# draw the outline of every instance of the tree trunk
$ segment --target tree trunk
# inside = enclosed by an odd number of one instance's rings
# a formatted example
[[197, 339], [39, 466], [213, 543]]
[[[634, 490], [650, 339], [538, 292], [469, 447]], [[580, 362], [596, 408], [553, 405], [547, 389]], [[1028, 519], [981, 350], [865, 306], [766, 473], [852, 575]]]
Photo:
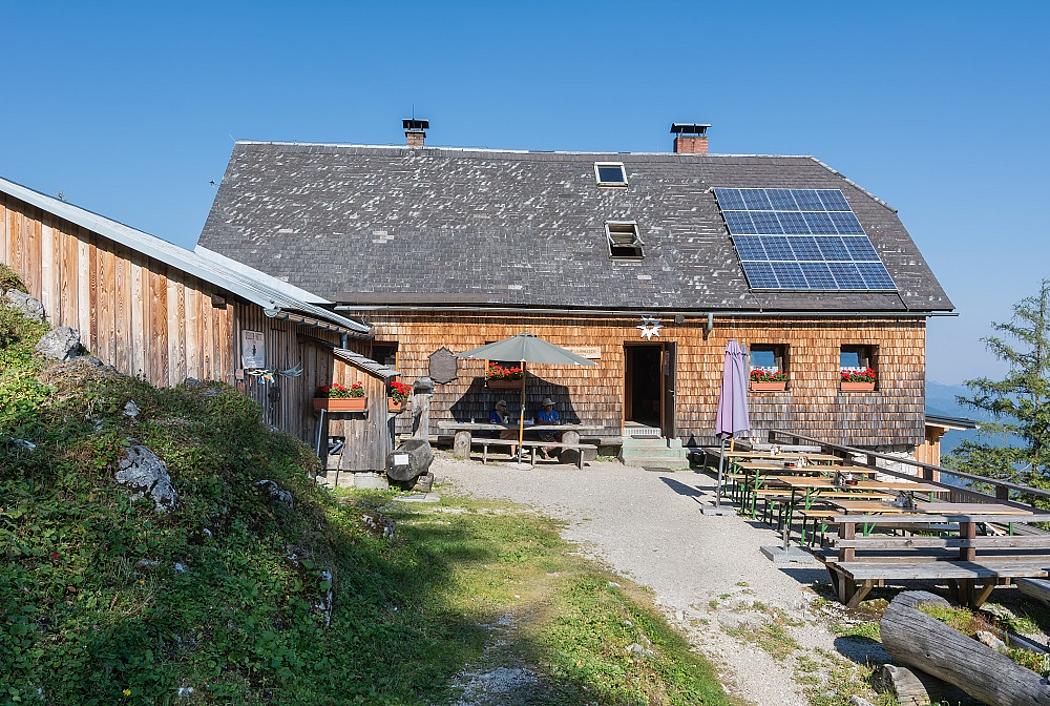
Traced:
[[993, 706], [1050, 706], [1050, 688], [1038, 674], [1021, 666], [970, 637], [961, 634], [918, 609], [919, 604], [948, 605], [944, 599], [926, 592], [902, 592], [891, 602], [880, 623], [882, 641], [888, 653], [898, 662], [926, 672], [960, 688], [971, 696]]
[[1022, 594], [1037, 600], [1045, 604], [1050, 605], [1050, 581], [1038, 579], [1031, 579], [1017, 578], [1015, 583]]

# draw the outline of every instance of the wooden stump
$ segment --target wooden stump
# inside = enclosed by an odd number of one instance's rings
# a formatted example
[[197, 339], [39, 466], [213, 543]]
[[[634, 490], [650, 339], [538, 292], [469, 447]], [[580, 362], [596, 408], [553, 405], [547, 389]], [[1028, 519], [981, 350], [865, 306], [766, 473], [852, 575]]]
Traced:
[[888, 653], [899, 663], [924, 671], [960, 688], [971, 696], [992, 706], [1050, 706], [1050, 688], [1039, 674], [1025, 668], [968, 636], [961, 634], [918, 609], [921, 604], [949, 605], [943, 598], [923, 591], [901, 593], [891, 602], [880, 623], [882, 641]]
[[[565, 463], [578, 464], [579, 456], [583, 451], [582, 449], [562, 449], [559, 458], [560, 463]], [[580, 435], [578, 431], [572, 430], [567, 430], [562, 433], [561, 442], [575, 444], [580, 442]]]
[[455, 433], [453, 447], [453, 454], [455, 458], [465, 459], [469, 458], [471, 446], [471, 432], [462, 430]]
[[874, 673], [873, 684], [876, 691], [891, 694], [900, 706], [927, 706], [932, 700], [921, 680], [909, 669], [889, 664], [885, 664]]

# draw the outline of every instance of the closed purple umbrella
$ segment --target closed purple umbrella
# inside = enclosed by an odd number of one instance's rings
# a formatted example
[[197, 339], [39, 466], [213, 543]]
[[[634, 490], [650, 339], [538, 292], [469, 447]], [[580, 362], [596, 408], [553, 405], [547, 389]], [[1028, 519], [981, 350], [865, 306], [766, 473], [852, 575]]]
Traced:
[[715, 432], [721, 441], [716, 499], [716, 508], [720, 505], [726, 439], [750, 430], [747, 399], [748, 377], [748, 356], [735, 339], [731, 339], [726, 345], [722, 383], [716, 417]]

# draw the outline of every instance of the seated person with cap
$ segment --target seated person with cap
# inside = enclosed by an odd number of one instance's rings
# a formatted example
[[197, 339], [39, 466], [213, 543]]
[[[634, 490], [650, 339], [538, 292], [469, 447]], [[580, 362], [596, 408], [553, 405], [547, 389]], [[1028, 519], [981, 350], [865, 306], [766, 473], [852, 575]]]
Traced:
[[[543, 399], [541, 403], [541, 408], [536, 414], [536, 423], [543, 425], [562, 424], [561, 419], [559, 414], [554, 405], [554, 401], [548, 396]], [[556, 432], [552, 431], [543, 431], [539, 433], [539, 440], [546, 442], [554, 442], [558, 441], [558, 436]], [[541, 454], [546, 458], [551, 457], [547, 449], [541, 449]]]

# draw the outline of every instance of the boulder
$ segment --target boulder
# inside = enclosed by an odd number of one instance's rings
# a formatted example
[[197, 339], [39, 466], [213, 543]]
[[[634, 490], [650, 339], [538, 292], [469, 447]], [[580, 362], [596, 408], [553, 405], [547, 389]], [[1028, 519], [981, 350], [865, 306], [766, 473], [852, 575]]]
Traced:
[[291, 492], [280, 487], [274, 480], [264, 479], [256, 482], [256, 486], [264, 489], [272, 500], [277, 502], [288, 509], [292, 509], [294, 505], [294, 498]]
[[124, 408], [124, 414], [129, 417], [134, 418], [140, 414], [140, 410], [134, 400], [129, 400], [126, 404]]
[[42, 337], [35, 349], [37, 353], [50, 360], [67, 361], [77, 357], [82, 353], [82, 347], [79, 332], [71, 327], [63, 326], [54, 329]]
[[45, 310], [43, 305], [40, 301], [21, 291], [12, 289], [8, 290], [4, 293], [4, 300], [6, 304], [28, 318], [39, 321], [45, 321]]
[[153, 500], [155, 509], [158, 513], [166, 513], [175, 508], [177, 501], [177, 493], [172, 485], [166, 464], [149, 449], [141, 444], [136, 444], [129, 448], [119, 463], [119, 469], [115, 475], [117, 482], [137, 490], [131, 498], [136, 499], [148, 496]]

